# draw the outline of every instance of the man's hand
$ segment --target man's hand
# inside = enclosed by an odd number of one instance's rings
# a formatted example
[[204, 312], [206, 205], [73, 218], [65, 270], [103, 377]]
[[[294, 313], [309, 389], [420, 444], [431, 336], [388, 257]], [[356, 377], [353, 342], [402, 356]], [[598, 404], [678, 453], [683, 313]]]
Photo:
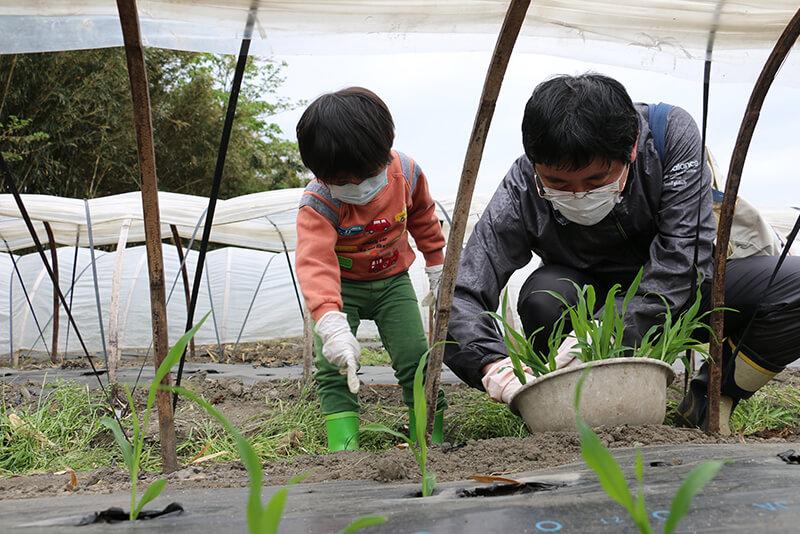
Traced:
[[435, 307], [438, 299], [438, 291], [443, 269], [443, 265], [435, 265], [437, 266], [426, 267], [425, 271], [428, 277], [429, 283], [429, 292], [422, 301], [422, 306], [434, 308]]
[[315, 330], [323, 342], [322, 354], [332, 364], [339, 367], [340, 373], [347, 376], [348, 388], [353, 394], [358, 393], [360, 384], [356, 373], [359, 367], [358, 360], [361, 350], [359, 343], [352, 333], [345, 313], [332, 311], [324, 314], [316, 324]]
[[[516, 376], [513, 369], [513, 365], [510, 356], [489, 364], [484, 367], [484, 376], [482, 380], [482, 384], [491, 398], [497, 401], [510, 404], [514, 396], [523, 385]], [[527, 383], [534, 381], [535, 377], [531, 374], [532, 370], [528, 366], [523, 366], [523, 369]]]
[[580, 351], [580, 350], [577, 346], [577, 341], [574, 331], [569, 333], [560, 346], [555, 359], [556, 365], [556, 369], [560, 369], [579, 365], [582, 361], [577, 357]]

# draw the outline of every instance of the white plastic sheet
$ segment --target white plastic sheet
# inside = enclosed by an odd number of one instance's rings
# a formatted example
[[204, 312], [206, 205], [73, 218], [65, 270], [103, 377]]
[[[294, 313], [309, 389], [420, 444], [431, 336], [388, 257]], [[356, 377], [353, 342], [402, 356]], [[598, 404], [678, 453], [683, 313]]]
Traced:
[[[258, 55], [427, 52], [491, 50], [509, 1], [505, 0], [257, 0], [138, 0], [144, 43], [149, 46], [234, 54], [244, 33], [250, 7], [255, 8], [251, 53]], [[703, 59], [710, 32], [716, 28], [715, 53], [717, 79], [746, 79], [758, 72], [769, 49], [800, 4], [793, 0], [539, 0], [532, 2], [516, 50], [694, 76]], [[0, 54], [118, 46], [123, 43], [115, 4], [107, 0], [0, 0]], [[786, 76], [797, 78], [790, 67]]]
[[[296, 243], [295, 221], [302, 189], [296, 188], [257, 193], [218, 201], [210, 241], [214, 243], [271, 251], [283, 251], [283, 238], [289, 250], [294, 250]], [[49, 221], [57, 245], [74, 246], [77, 238], [80, 246], [89, 246], [86, 210], [84, 200], [41, 195], [22, 195], [23, 202], [34, 223], [40, 242], [47, 243], [47, 236], [42, 221]], [[116, 245], [122, 224], [127, 220], [131, 221], [128, 243], [144, 243], [144, 229], [140, 193], [135, 192], [88, 200], [94, 245]], [[181, 237], [191, 239], [194, 235], [199, 242], [208, 201], [205, 197], [159, 192], [159, 202], [162, 237], [167, 238], [171, 235], [170, 225], [175, 225]], [[7, 251], [2, 239], [6, 241], [11, 251], [33, 247], [34, 243], [12, 196], [5, 194], [0, 196], [0, 251]], [[442, 199], [438, 209], [439, 217], [445, 224], [445, 231], [449, 230], [448, 218], [454, 206], [455, 198]], [[478, 197], [473, 201], [468, 224], [470, 228], [477, 220], [486, 202], [486, 197]]]

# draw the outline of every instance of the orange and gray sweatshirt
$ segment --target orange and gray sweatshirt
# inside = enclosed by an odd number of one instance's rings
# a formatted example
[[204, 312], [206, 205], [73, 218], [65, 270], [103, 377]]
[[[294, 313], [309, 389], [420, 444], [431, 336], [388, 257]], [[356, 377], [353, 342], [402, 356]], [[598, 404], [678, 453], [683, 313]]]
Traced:
[[392, 150], [392, 160], [387, 169], [388, 184], [368, 203], [362, 206], [345, 203], [333, 198], [328, 187], [318, 180], [314, 180], [307, 186], [301, 199], [297, 222], [296, 270], [307, 306], [315, 322], [328, 311], [342, 311], [341, 278], [349, 280], [375, 280], [388, 278], [406, 271], [416, 258], [407, 238], [410, 233], [429, 266], [443, 264], [445, 240], [424, 173], [412, 158]]

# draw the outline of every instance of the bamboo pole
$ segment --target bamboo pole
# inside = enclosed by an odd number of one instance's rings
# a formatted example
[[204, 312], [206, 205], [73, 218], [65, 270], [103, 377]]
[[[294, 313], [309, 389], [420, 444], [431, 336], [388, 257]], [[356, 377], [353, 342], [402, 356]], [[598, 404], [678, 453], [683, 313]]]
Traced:
[[108, 379], [110, 384], [116, 383], [116, 373], [121, 357], [119, 346], [119, 314], [121, 282], [124, 266], [124, 259], [131, 219], [126, 219], [123, 223], [121, 227], [116, 250], [116, 255], [111, 287], [111, 297], [109, 317], [109, 338]]
[[426, 377], [426, 395], [428, 412], [426, 438], [430, 439], [444, 353], [444, 347], [452, 302], [456, 275], [461, 253], [469, 210], [487, 136], [506, 69], [520, 30], [526, 15], [530, 0], [511, 0], [502, 25], [485, 79], [479, 106], [469, 141], [464, 162], [447, 245], [447, 252], [436, 305], [436, 314], [434, 342], [430, 355]]
[[[58, 363], [59, 359], [58, 352], [59, 322], [59, 299], [57, 281], [53, 285], [53, 311], [52, 330], [51, 353], [50, 357], [51, 363]], [[52, 269], [55, 274], [55, 280], [59, 281], [59, 271], [56, 244], [50, 222], [44, 221], [44, 225], [48, 238], [51, 255], [51, 265]]]
[[[168, 337], [160, 219], [156, 167], [149, 91], [136, 0], [117, 0], [126, 54], [133, 106], [133, 112], [141, 176], [143, 213], [148, 264], [155, 368], [159, 367], [168, 350]], [[159, 390], [156, 401], [158, 413], [162, 470], [167, 473], [177, 470], [176, 440], [172, 406], [169, 393]], [[165, 385], [171, 384], [171, 375], [167, 374], [161, 382]]]
[[310, 314], [306, 313], [304, 316], [304, 331], [303, 354], [303, 380], [307, 382], [311, 378], [313, 369], [314, 337]]
[[[798, 10], [787, 25], [770, 54], [755, 84], [742, 120], [732, 155], [720, 215], [714, 259], [714, 273], [712, 295], [712, 307], [717, 308], [724, 306], [726, 265], [731, 226], [742, 173], [747, 154], [763, 103], [774, 79], [786, 57], [800, 34], [800, 10]], [[724, 311], [713, 311], [711, 318], [711, 322], [714, 335], [710, 341], [710, 351], [712, 359], [708, 387], [707, 432], [715, 433], [720, 430], [719, 409], [721, 382], [722, 348], [724, 327]]]

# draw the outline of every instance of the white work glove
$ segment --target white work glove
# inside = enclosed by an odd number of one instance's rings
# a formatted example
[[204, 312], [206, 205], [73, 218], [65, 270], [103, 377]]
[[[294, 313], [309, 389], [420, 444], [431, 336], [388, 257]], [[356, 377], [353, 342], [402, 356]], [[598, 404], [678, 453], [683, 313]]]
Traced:
[[556, 365], [556, 369], [560, 369], [575, 366], [581, 363], [580, 359], [577, 357], [580, 351], [579, 347], [577, 347], [577, 341], [574, 331], [569, 333], [560, 346], [555, 359]]
[[443, 269], [443, 265], [435, 265], [437, 266], [426, 267], [425, 271], [428, 277], [430, 290], [429, 292], [422, 301], [422, 306], [429, 307], [435, 307], [438, 297], [438, 291]]
[[[489, 365], [482, 379], [482, 383], [489, 396], [496, 401], [502, 402], [506, 404], [510, 404], [514, 396], [523, 385], [519, 380], [514, 373], [512, 361], [510, 357], [506, 357]], [[531, 370], [528, 366], [522, 365], [526, 380], [526, 384], [535, 380]]]
[[349, 390], [355, 394], [359, 391], [359, 380], [356, 374], [359, 366], [358, 361], [361, 350], [359, 343], [353, 335], [347, 320], [346, 314], [336, 311], [332, 311], [324, 314], [316, 324], [315, 330], [322, 340], [323, 344], [322, 352], [324, 357], [332, 364], [338, 366], [341, 374], [346, 375]]

